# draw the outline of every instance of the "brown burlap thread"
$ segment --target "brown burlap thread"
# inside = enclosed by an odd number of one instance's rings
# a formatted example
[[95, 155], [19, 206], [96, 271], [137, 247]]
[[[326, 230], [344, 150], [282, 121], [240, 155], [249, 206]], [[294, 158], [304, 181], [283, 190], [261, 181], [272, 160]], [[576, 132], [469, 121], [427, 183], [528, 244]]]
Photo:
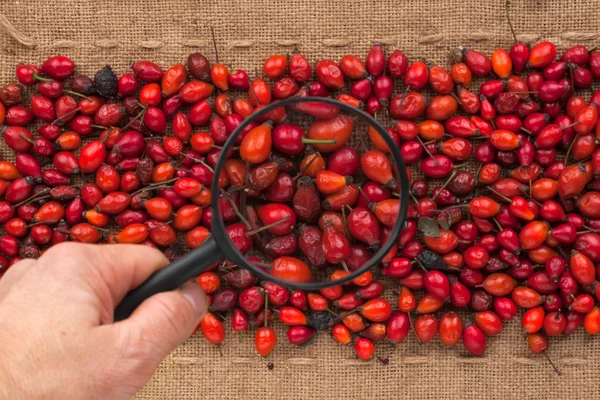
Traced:
[[[39, 62], [49, 55], [64, 54], [73, 58], [82, 73], [91, 73], [108, 62], [121, 74], [131, 59], [148, 58], [164, 66], [185, 61], [188, 53], [198, 50], [215, 60], [209, 36], [211, 25], [215, 29], [222, 61], [250, 72], [260, 68], [265, 57], [275, 52], [291, 52], [296, 46], [312, 60], [325, 57], [337, 60], [348, 52], [365, 56], [374, 40], [383, 42], [388, 50], [399, 48], [412, 60], [423, 57], [448, 67], [446, 47], [462, 44], [490, 53], [497, 46], [509, 47], [511, 40], [504, 16], [504, 2], [496, 0], [490, 2], [454, 0], [377, 1], [301, 0], [294, 2], [278, 1], [100, 0], [94, 2], [77, 0], [3, 0], [1, 9], [10, 24], [37, 45], [33, 49], [20, 44], [10, 34], [0, 33], [0, 83], [14, 81], [14, 66], [20, 62]], [[338, 399], [583, 399], [600, 398], [596, 387], [600, 342], [581, 332], [570, 337], [553, 340], [550, 354], [563, 371], [563, 377], [557, 377], [542, 358], [530, 355], [520, 325], [515, 321], [498, 337], [489, 339], [485, 358], [472, 358], [459, 346], [455, 349], [444, 347], [438, 341], [420, 346], [413, 337], [395, 348], [388, 345], [379, 345], [377, 354], [390, 360], [387, 366], [376, 360], [369, 363], [356, 361], [352, 349], [337, 345], [323, 332], [313, 346], [299, 348], [288, 345], [284, 329], [276, 323], [279, 343], [269, 360], [262, 360], [255, 352], [251, 334], [241, 338], [229, 331], [221, 350], [224, 356], [197, 334], [164, 361], [155, 376], [139, 395], [138, 399], [236, 399], [245, 398], [292, 399], [315, 398]], [[561, 50], [575, 43], [594, 44], [598, 39], [598, 24], [594, 12], [600, 5], [598, 1], [570, 0], [567, 5], [559, 0], [515, 0], [512, 6], [513, 22], [521, 40], [531, 42], [541, 39], [553, 40]], [[273, 362], [273, 371], [266, 367]]]

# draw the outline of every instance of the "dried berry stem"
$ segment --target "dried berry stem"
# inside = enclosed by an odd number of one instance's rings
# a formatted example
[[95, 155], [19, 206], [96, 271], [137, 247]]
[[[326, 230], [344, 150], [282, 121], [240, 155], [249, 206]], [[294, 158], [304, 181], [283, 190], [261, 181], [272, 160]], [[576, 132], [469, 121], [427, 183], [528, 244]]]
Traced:
[[447, 180], [442, 186], [438, 192], [432, 198], [433, 201], [435, 201], [440, 194], [451, 182], [454, 178], [456, 176], [457, 172], [456, 170], [453, 170], [450, 176]]
[[562, 375], [562, 373], [560, 369], [558, 369], [551, 359], [549, 357], [545, 351], [543, 354], [543, 355], [549, 363], [553, 369], [556, 374], [560, 376]]
[[579, 136], [579, 133], [577, 133], [573, 139], [565, 155], [565, 157], [564, 161], [565, 165], [568, 165], [568, 162], [571, 151], [573, 147]]
[[514, 40], [515, 44], [518, 43], [516, 35], [510, 18], [509, 12], [510, 0], [506, 0], [505, 5], [505, 10], [507, 19], [510, 29], [512, 35]]
[[214, 31], [214, 27], [211, 26], [211, 34], [214, 48], [215, 52], [216, 63], [218, 64], [219, 62], [219, 52], [218, 54], [217, 44]]
[[320, 154], [319, 152], [315, 152], [311, 154], [315, 156], [304, 166], [304, 168], [291, 180], [294, 182], [298, 180], [315, 161], [319, 158]]
[[155, 183], [150, 184], [132, 193], [131, 196], [132, 197], [140, 193], [156, 189], [157, 188], [162, 188], [167, 187], [168, 184], [176, 182], [179, 178], [174, 178], [169, 180], [161, 182]]
[[132, 119], [122, 128], [121, 129], [122, 132], [125, 132], [127, 128], [137, 120], [143, 116], [146, 110], [145, 108]]
[[74, 96], [80, 97], [91, 102], [94, 100], [83, 94], [69, 90], [63, 90], [63, 92]]
[[245, 235], [249, 237], [255, 234], [259, 233], [276, 226], [286, 221], [290, 220], [290, 216], [288, 215], [283, 218], [270, 224], [262, 226], [262, 227], [249, 231]]
[[488, 190], [495, 194], [503, 200], [509, 202], [509, 203], [513, 201], [509, 198], [503, 195], [491, 187], [488, 187]]
[[[341, 209], [342, 217], [344, 228], [345, 234], [348, 239], [351, 239], [348, 229], [346, 212], [345, 211], [345, 205], [342, 205]], [[342, 261], [343, 263], [343, 260]]]
[[439, 163], [435, 157], [433, 155], [428, 149], [419, 136], [417, 135], [415, 138], [419, 141], [424, 150], [429, 156], [430, 158], [434, 160], [434, 164], [436, 165], [440, 164]]

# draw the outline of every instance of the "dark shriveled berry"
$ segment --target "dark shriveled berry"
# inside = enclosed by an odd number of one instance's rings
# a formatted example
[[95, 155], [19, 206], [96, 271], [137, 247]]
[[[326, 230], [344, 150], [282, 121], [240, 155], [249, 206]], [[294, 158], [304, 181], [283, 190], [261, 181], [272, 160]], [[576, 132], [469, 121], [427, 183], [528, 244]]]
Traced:
[[110, 66], [107, 65], [102, 69], [97, 72], [94, 77], [94, 84], [98, 93], [102, 96], [109, 98], [113, 98], [117, 96], [117, 91], [118, 79], [112, 70]]
[[313, 327], [317, 330], [329, 330], [334, 323], [333, 315], [328, 312], [317, 312], [310, 315], [307, 322], [309, 326]]
[[425, 250], [417, 256], [418, 261], [428, 270], [435, 270], [446, 271], [449, 267], [439, 255], [429, 250]]

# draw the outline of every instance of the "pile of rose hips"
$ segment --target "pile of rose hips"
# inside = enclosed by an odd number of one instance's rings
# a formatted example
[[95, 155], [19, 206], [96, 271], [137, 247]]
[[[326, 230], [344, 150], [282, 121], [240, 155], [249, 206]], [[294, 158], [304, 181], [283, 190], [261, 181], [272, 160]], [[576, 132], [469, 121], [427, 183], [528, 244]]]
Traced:
[[[422, 344], [438, 337], [449, 347], [461, 342], [475, 356], [485, 353], [486, 337], [501, 333], [504, 322], [515, 318], [518, 307], [526, 309], [521, 321], [533, 353], [546, 353], [549, 336], [569, 335], [582, 324], [590, 335], [600, 333], [600, 205], [599, 90], [587, 100], [576, 95], [600, 76], [600, 52], [576, 45], [559, 56], [552, 42], [540, 42], [531, 48], [519, 42], [508, 51], [499, 48], [489, 57], [472, 49], [456, 48], [450, 71], [422, 60], [411, 63], [398, 49], [387, 55], [376, 43], [364, 61], [350, 53], [338, 61], [320, 60], [313, 67], [301, 53], [272, 55], [264, 62], [263, 76], [250, 79], [246, 72], [211, 63], [198, 52], [189, 56], [187, 66], [178, 63], [166, 70], [149, 61], [137, 61], [119, 78], [106, 66], [92, 78], [75, 74], [75, 63], [63, 56], [50, 57], [40, 66], [29, 64], [16, 67], [19, 84], [11, 83], [0, 90], [0, 121], [5, 144], [17, 153], [14, 162], [0, 161], [0, 220], [5, 234], [0, 239], [0, 273], [22, 258], [36, 258], [50, 246], [68, 240], [90, 243], [138, 243], [162, 249], [171, 260], [183, 254], [179, 232], [188, 250], [200, 246], [211, 233], [210, 185], [223, 142], [244, 119], [263, 106], [293, 96], [330, 96], [375, 115], [386, 112], [397, 122], [387, 131], [399, 147], [406, 163], [416, 165], [427, 179], [412, 180], [409, 215], [396, 246], [386, 255], [379, 270], [365, 273], [350, 284], [308, 293], [257, 280], [250, 272], [224, 261], [196, 279], [211, 299], [211, 310], [198, 327], [210, 343], [221, 344], [225, 337], [224, 314], [231, 310], [233, 331], [256, 329], [255, 346], [264, 358], [273, 350], [277, 337], [269, 325], [275, 316], [288, 327], [288, 341], [299, 346], [309, 341], [318, 330], [328, 330], [339, 344], [353, 344], [360, 359], [371, 359], [377, 342], [402, 343], [411, 329]], [[282, 106], [251, 123], [239, 138], [218, 179], [221, 190], [219, 211], [236, 246], [243, 252], [260, 253], [252, 259], [280, 278], [308, 282], [317, 269], [334, 281], [365, 264], [378, 245], [387, 241], [400, 207], [386, 144], [373, 128], [368, 133], [374, 149], [361, 155], [348, 145], [355, 122], [329, 105], [304, 103], [296, 108], [317, 119], [307, 130], [286, 121], [288, 110]], [[384, 298], [381, 276], [394, 279], [394, 305]], [[444, 311], [450, 303], [454, 309], [473, 309], [473, 321], [466, 321], [454, 311]], [[471, 86], [472, 77], [489, 77], [477, 90]], [[463, 169], [474, 161], [479, 167], [475, 174]], [[21, 85], [36, 89], [28, 96]], [[420, 90], [435, 92], [429, 100]]]

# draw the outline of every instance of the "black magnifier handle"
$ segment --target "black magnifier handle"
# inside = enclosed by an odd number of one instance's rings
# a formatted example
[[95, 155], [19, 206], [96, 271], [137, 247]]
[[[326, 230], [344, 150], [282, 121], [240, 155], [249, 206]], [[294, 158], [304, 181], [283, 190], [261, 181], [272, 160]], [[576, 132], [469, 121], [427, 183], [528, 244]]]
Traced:
[[174, 290], [178, 288], [190, 279], [198, 275], [213, 264], [225, 258], [214, 237], [210, 236], [206, 242], [199, 247], [187, 253], [167, 266], [151, 275], [148, 279], [135, 289], [128, 293], [121, 303], [116, 308], [114, 314], [114, 320], [119, 321], [128, 318], [133, 312], [143, 301], [152, 296], [159, 293]]

